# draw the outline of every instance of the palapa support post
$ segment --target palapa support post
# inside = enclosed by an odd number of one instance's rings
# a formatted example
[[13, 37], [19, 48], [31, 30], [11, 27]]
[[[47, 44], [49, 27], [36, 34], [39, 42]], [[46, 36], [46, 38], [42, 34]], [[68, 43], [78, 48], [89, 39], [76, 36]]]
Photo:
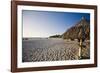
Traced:
[[79, 49], [79, 53], [78, 56], [79, 54], [79, 59], [81, 59], [82, 53], [82, 39], [80, 39]]
[[83, 47], [83, 42], [85, 38], [85, 34], [84, 23], [85, 17], [82, 17], [81, 22], [81, 28], [79, 32], [79, 42], [80, 40], [79, 45], [79, 51], [78, 55], [79, 59], [82, 59], [82, 47], [83, 49], [82, 45]]

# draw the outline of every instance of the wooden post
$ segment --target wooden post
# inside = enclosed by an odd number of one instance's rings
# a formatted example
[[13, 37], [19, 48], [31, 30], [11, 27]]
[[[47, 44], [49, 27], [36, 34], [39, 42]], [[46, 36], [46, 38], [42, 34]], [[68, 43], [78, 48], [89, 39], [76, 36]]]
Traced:
[[85, 28], [84, 23], [85, 17], [82, 17], [80, 30], [79, 33], [78, 37], [79, 37], [80, 42], [79, 43], [79, 55], [78, 53], [79, 59], [82, 59], [82, 52], [83, 44], [85, 37]]
[[80, 39], [79, 50], [79, 59], [81, 59], [81, 58], [82, 54], [81, 56], [82, 52], [82, 39]]

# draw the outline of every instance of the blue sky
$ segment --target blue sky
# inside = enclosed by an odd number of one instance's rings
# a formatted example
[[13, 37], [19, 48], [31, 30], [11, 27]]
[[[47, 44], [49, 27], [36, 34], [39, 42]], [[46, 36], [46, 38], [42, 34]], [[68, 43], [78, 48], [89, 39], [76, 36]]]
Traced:
[[47, 37], [57, 34], [62, 34], [69, 28], [74, 25], [80, 20], [81, 20], [81, 19], [83, 15], [86, 19], [90, 20], [90, 14], [88, 13], [78, 13], [72, 12], [74, 13], [68, 12], [58, 12], [48, 11], [50, 12], [46, 11], [42, 11], [28, 10], [23, 10], [22, 13], [23, 29], [23, 37]]

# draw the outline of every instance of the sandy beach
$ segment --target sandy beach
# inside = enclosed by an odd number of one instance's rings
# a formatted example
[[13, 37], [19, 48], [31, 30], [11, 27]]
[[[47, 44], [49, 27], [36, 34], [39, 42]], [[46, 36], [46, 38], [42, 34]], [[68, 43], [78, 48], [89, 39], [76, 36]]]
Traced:
[[[77, 41], [69, 41], [61, 39], [61, 38], [58, 39], [54, 38], [56, 39], [48, 38], [32, 38], [34, 39], [23, 40], [22, 49], [22, 61], [25, 62], [32, 62], [47, 61], [54, 61], [69, 60], [78, 60], [78, 54], [79, 46], [79, 42]], [[86, 45], [85, 49], [84, 47], [82, 51], [82, 56], [86, 57], [88, 59], [90, 54], [88, 53], [90, 52], [89, 45], [90, 45], [89, 42], [85, 42], [82, 44]]]

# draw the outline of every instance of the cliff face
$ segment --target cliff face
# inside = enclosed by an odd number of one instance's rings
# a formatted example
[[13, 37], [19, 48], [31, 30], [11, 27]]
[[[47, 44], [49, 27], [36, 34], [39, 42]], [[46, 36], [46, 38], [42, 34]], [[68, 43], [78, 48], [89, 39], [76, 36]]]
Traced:
[[65, 39], [72, 39], [72, 40], [76, 39], [80, 39], [81, 38], [85, 40], [85, 39], [88, 40], [90, 39], [90, 21], [85, 19], [83, 16], [82, 19], [76, 24], [74, 25], [76, 26], [73, 26], [66, 31], [66, 32], [62, 34], [62, 38]]

